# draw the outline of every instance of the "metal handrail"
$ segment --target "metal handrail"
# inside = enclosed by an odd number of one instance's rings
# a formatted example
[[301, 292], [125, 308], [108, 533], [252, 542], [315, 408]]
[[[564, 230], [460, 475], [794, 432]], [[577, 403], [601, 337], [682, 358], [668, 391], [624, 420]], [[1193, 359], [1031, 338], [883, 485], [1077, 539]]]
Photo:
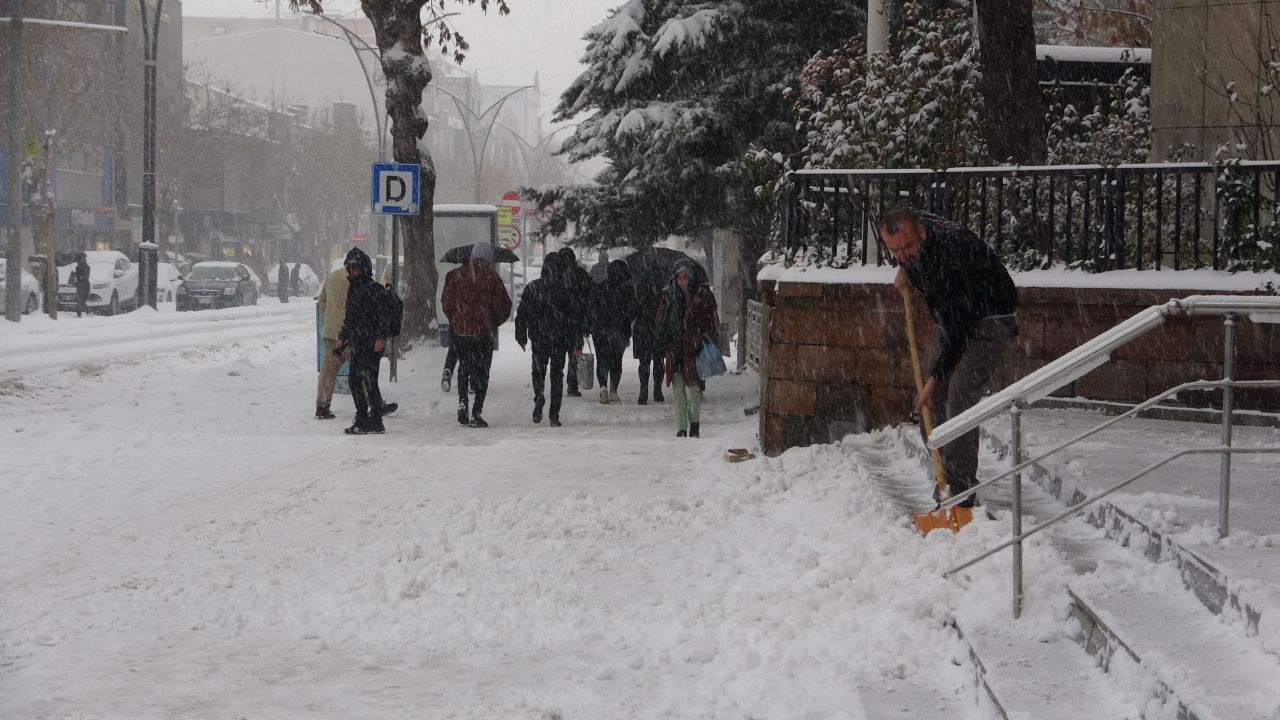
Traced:
[[[1235, 381], [1233, 377], [1235, 353], [1235, 319], [1238, 314], [1263, 323], [1280, 320], [1280, 297], [1270, 296], [1198, 296], [1176, 299], [1145, 309], [935, 428], [927, 444], [932, 448], [940, 448], [971, 431], [976, 432], [981, 423], [1007, 411], [1011, 419], [1010, 448], [1012, 468], [948, 499], [942, 506], [951, 507], [998, 481], [1012, 476], [1011, 539], [945, 574], [949, 575], [1012, 546], [1013, 615], [1020, 617], [1023, 599], [1022, 582], [1022, 541], [1176, 458], [1191, 454], [1215, 453], [1221, 456], [1218, 528], [1220, 537], [1228, 536], [1229, 526], [1231, 458], [1234, 453], [1280, 452], [1280, 448], [1232, 449], [1234, 389], [1280, 387], [1280, 380]], [[1224, 338], [1223, 379], [1215, 381], [1202, 380], [1182, 384], [1143, 402], [1123, 414], [1070, 439], [1029, 460], [1022, 461], [1021, 416], [1026, 406], [1110, 361], [1112, 353], [1163, 324], [1168, 317], [1178, 315], [1193, 316], [1223, 315]], [[1021, 472], [1030, 466], [1149, 407], [1177, 392], [1190, 389], [1220, 389], [1222, 393], [1222, 444], [1212, 449], [1189, 449], [1176, 453], [1095, 497], [1090, 498], [1025, 533], [1022, 528]]]
[[1268, 388], [1280, 388], [1280, 380], [1242, 381], [1210, 380], [1196, 380], [1178, 385], [1083, 433], [1061, 443], [1035, 457], [1020, 463], [1001, 474], [979, 483], [960, 493], [951, 496], [940, 505], [944, 509], [952, 507], [984, 488], [1017, 473], [1062, 450], [1140, 412], [1156, 405], [1163, 400], [1185, 390], [1209, 390], [1227, 387], [1251, 389]]
[[1019, 544], [1031, 536], [1095, 503], [1141, 478], [1151, 472], [1175, 460], [1188, 455], [1211, 454], [1280, 454], [1280, 447], [1249, 447], [1245, 448], [1225, 446], [1182, 450], [1170, 455], [1159, 461], [1150, 465], [1118, 484], [1097, 495], [1088, 498], [1060, 513], [1049, 520], [1043, 522], [972, 559], [945, 572], [943, 576], [948, 577], [973, 565], [1012, 545]]

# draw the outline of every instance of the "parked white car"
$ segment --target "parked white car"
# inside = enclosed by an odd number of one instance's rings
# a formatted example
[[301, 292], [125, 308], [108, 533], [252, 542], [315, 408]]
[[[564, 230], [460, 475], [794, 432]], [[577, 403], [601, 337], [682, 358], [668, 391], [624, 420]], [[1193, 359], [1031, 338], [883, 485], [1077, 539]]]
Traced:
[[158, 263], [157, 272], [157, 302], [174, 302], [181, 275], [179, 269], [171, 263]]
[[[39, 284], [33, 275], [24, 268], [21, 272], [21, 292], [22, 314], [30, 314], [39, 310], [40, 302]], [[0, 257], [0, 312], [4, 312], [6, 307], [5, 300], [7, 285], [7, 260]]]
[[[299, 289], [297, 296], [315, 296], [320, 290], [321, 280], [309, 265], [301, 264], [299, 272]], [[277, 282], [279, 270], [279, 263], [271, 266], [268, 272], [266, 294], [273, 297], [277, 295]], [[291, 272], [295, 263], [286, 263]]]
[[[117, 251], [87, 251], [85, 255], [90, 268], [90, 292], [86, 307], [102, 310], [108, 315], [117, 314], [124, 306], [134, 310], [138, 305], [138, 267], [124, 253]], [[76, 289], [70, 280], [71, 272], [76, 265], [72, 264], [58, 266], [58, 297], [60, 309], [74, 311], [77, 303]]]

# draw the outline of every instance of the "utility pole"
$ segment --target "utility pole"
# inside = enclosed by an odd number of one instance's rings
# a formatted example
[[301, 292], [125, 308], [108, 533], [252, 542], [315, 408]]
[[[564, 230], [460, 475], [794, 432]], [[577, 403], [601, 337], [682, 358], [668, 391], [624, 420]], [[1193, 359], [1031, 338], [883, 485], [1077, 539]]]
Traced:
[[[156, 4], [152, 27], [148, 30], [147, 0], [138, 0], [140, 10], [144, 44], [144, 95], [145, 101], [144, 118], [143, 199], [143, 243], [155, 245], [156, 227], [156, 157], [155, 146], [156, 124], [156, 89], [158, 38], [164, 0], [154, 0]], [[155, 273], [147, 275], [151, 287], [143, 291], [143, 296], [153, 300], [156, 296]]]
[[22, 134], [22, 94], [21, 69], [23, 54], [23, 0], [13, 0], [10, 4], [12, 11], [10, 22], [9, 101], [8, 202], [9, 216], [6, 271], [5, 316], [8, 321], [17, 322], [21, 320], [21, 293], [22, 246], [21, 239], [21, 159], [23, 151]]

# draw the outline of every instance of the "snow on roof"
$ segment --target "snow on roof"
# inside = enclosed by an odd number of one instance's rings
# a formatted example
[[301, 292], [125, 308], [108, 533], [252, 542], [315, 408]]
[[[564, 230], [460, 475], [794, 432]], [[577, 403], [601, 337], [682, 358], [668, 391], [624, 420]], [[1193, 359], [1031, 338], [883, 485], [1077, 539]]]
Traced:
[[1128, 64], [1152, 64], [1152, 51], [1148, 48], [1104, 47], [1092, 46], [1036, 45], [1038, 59], [1042, 61], [1049, 59], [1061, 62], [1121, 63]]
[[476, 68], [474, 71], [477, 82], [483, 85], [493, 87], [518, 87], [538, 84], [537, 70], [502, 68]]
[[433, 213], [438, 214], [496, 214], [497, 210], [496, 206], [487, 204], [438, 204], [433, 206]]
[[194, 267], [238, 267], [243, 266], [243, 263], [231, 261], [204, 261], [197, 263]]

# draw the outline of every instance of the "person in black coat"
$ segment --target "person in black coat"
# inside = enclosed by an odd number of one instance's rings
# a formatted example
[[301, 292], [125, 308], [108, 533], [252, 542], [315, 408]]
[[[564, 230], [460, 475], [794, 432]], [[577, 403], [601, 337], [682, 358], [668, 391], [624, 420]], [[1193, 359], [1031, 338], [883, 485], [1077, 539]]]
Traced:
[[[563, 272], [567, 286], [578, 302], [580, 307], [585, 308], [589, 306], [592, 288], [592, 283], [589, 272], [578, 264], [575, 252], [569, 247], [563, 247], [558, 251], [563, 265]], [[569, 363], [568, 380], [568, 396], [573, 397], [580, 397], [576, 358], [582, 354], [585, 330], [577, 335], [572, 351], [572, 358]]]
[[297, 296], [301, 294], [301, 282], [300, 263], [295, 263], [292, 268], [290, 275], [290, 295]]
[[621, 402], [617, 392], [622, 372], [622, 360], [626, 347], [631, 342], [632, 325], [636, 315], [636, 296], [629, 267], [623, 260], [616, 260], [608, 264], [606, 282], [594, 284], [591, 305], [591, 331], [597, 355], [596, 362], [597, 379], [601, 389], [600, 400], [604, 404]]
[[359, 248], [352, 248], [344, 262], [350, 285], [347, 298], [345, 319], [337, 342], [337, 352], [348, 346], [351, 351], [349, 383], [357, 415], [353, 424], [344, 431], [348, 434], [382, 434], [385, 430], [382, 419], [384, 408], [378, 381], [379, 368], [388, 333], [385, 321], [384, 289], [373, 280], [371, 259]]
[[639, 362], [639, 372], [640, 388], [638, 404], [647, 405], [649, 397], [648, 392], [649, 378], [652, 373], [653, 391], [653, 400], [659, 404], [665, 400], [662, 392], [663, 374], [663, 362], [667, 347], [657, 329], [656, 318], [662, 297], [661, 290], [649, 282], [641, 281], [635, 288], [636, 305], [632, 347], [633, 355]]
[[84, 251], [76, 254], [76, 264], [71, 274], [71, 282], [76, 289], [77, 307], [76, 312], [78, 318], [87, 312], [87, 303], [91, 288], [91, 272]]
[[283, 260], [278, 264], [277, 283], [277, 296], [281, 303], [288, 303], [289, 299], [289, 290], [290, 274], [288, 265]]
[[522, 293], [516, 317], [516, 340], [523, 351], [531, 341], [533, 353], [531, 370], [534, 393], [533, 423], [541, 423], [545, 402], [544, 386], [549, 369], [551, 383], [549, 418], [551, 427], [561, 427], [560, 416], [563, 376], [566, 363], [583, 331], [583, 308], [577, 297], [568, 286], [562, 258], [554, 253], [546, 258], [540, 278], [528, 284]]
[[[982, 396], [984, 387], [1018, 331], [1016, 319], [1017, 291], [1010, 275], [995, 253], [968, 228], [933, 214], [902, 206], [885, 213], [879, 225], [883, 242], [900, 265], [894, 284], [905, 293], [910, 286], [922, 293], [935, 323], [928, 379], [915, 401], [915, 410], [929, 406], [938, 425], [972, 407]], [[951, 492], [955, 495], [975, 485], [978, 460], [979, 438], [977, 428], [939, 449]], [[960, 504], [971, 507], [976, 499], [971, 496]]]

